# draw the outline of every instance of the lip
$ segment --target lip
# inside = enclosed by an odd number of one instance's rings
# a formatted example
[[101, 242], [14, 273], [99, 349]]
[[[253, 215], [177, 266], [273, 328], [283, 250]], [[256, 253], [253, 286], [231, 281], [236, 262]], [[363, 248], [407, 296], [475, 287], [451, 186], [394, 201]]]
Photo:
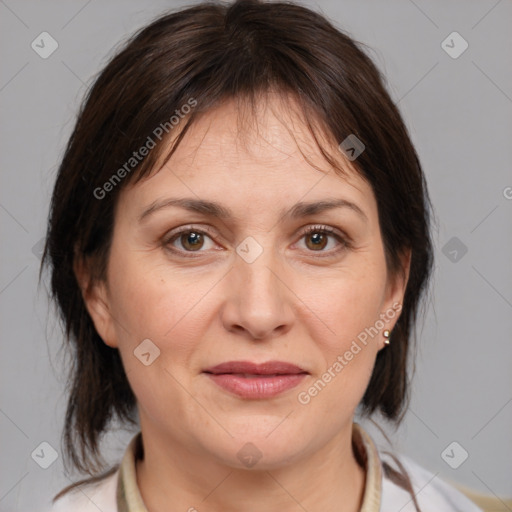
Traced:
[[262, 399], [271, 398], [298, 385], [309, 373], [295, 364], [279, 361], [271, 361], [259, 364], [246, 361], [229, 361], [207, 369], [203, 372], [216, 384], [228, 392], [247, 399]]
[[220, 374], [241, 374], [264, 375], [286, 375], [303, 373], [307, 373], [305, 370], [294, 364], [281, 361], [268, 361], [260, 364], [247, 361], [228, 361], [204, 370], [205, 373]]

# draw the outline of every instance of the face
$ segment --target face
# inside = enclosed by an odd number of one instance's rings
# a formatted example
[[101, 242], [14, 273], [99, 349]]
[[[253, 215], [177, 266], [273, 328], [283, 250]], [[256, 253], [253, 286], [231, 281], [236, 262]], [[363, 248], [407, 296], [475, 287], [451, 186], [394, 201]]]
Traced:
[[[392, 328], [398, 318], [406, 282], [387, 273], [375, 198], [370, 186], [358, 176], [340, 151], [336, 154], [348, 175], [342, 177], [326, 164], [304, 124], [277, 98], [269, 98], [268, 104], [259, 106], [256, 125], [244, 125], [242, 138], [235, 105], [227, 102], [195, 123], [167, 164], [148, 178], [124, 188], [118, 201], [106, 283], [98, 283], [85, 300], [96, 328], [106, 344], [119, 349], [128, 379], [137, 399], [143, 436], [155, 436], [194, 454], [241, 468], [240, 450], [250, 442], [258, 448], [259, 467], [273, 468], [313, 453], [351, 426], [354, 412], [367, 387], [378, 351], [385, 347], [382, 332]], [[219, 364], [236, 361], [259, 363], [278, 361], [296, 366], [259, 367], [273, 376], [250, 377], [251, 368], [223, 370], [215, 376], [205, 371]], [[338, 206], [303, 208], [321, 202], [336, 202]], [[224, 216], [203, 205], [199, 201], [216, 204]]]

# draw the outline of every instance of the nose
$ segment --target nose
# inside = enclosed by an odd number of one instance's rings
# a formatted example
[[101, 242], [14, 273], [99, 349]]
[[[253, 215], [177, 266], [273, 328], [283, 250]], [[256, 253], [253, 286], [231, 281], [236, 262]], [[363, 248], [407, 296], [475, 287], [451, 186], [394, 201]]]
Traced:
[[294, 317], [293, 299], [294, 295], [286, 278], [283, 266], [279, 264], [271, 249], [267, 249], [254, 261], [250, 264], [242, 258], [237, 256], [225, 283], [226, 299], [222, 312], [222, 322], [226, 330], [243, 335], [252, 340], [263, 340], [285, 334], [291, 329]]

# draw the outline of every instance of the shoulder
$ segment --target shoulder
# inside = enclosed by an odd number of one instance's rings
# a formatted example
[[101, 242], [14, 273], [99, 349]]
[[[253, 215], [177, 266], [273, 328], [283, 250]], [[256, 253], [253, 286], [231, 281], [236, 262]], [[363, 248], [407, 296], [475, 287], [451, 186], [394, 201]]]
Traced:
[[54, 502], [48, 512], [98, 512], [99, 509], [103, 512], [117, 512], [116, 495], [117, 483], [120, 471], [116, 471], [95, 483], [87, 482], [82, 483], [65, 494]]
[[[440, 478], [438, 474], [431, 472], [403, 454], [394, 453], [395, 457], [401, 462], [409, 477], [421, 512], [484, 512], [461, 492]], [[382, 482], [382, 497], [381, 512], [388, 512], [396, 510], [403, 512], [416, 512], [410, 493], [390, 479], [384, 472]], [[400, 470], [393, 458], [386, 453], [380, 453], [382, 463], [386, 463], [394, 469]]]

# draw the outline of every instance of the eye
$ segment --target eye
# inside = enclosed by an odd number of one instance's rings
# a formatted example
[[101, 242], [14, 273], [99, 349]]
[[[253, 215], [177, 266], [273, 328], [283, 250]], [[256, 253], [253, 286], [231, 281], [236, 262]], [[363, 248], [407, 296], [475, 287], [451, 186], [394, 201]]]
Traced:
[[[306, 241], [305, 243], [306, 247], [312, 252], [328, 253], [330, 255], [346, 248], [350, 245], [349, 244], [345, 237], [335, 229], [328, 226], [317, 225], [315, 226], [308, 226], [301, 234], [301, 241], [304, 237]], [[330, 239], [337, 240], [339, 246], [337, 249], [325, 251], [323, 250], [328, 246]]]
[[[171, 233], [164, 241], [165, 246], [176, 252], [204, 252], [200, 249], [207, 249], [211, 248], [211, 244], [204, 243], [208, 240], [213, 242], [207, 230], [195, 228], [188, 226], [176, 232]], [[176, 244], [179, 244], [181, 247], [177, 249]]]

